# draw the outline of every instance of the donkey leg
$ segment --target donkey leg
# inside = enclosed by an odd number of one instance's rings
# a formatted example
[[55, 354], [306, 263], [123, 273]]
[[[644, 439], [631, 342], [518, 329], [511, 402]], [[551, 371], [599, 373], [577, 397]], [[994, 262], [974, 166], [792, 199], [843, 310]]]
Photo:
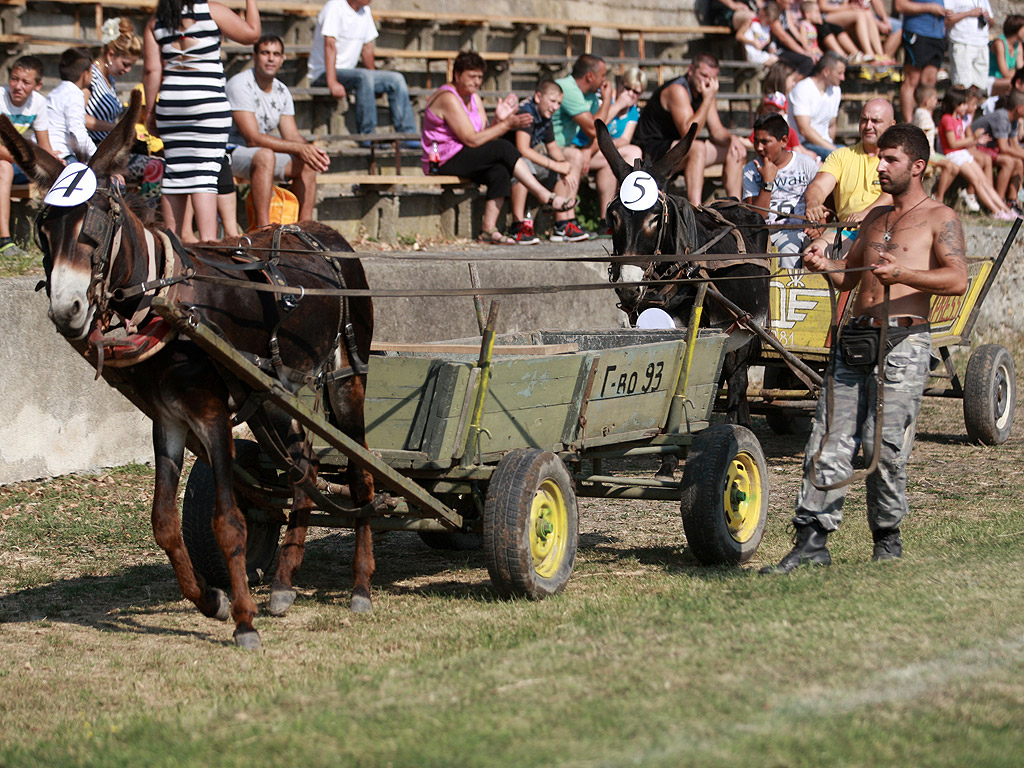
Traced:
[[[353, 564], [354, 584], [350, 607], [353, 612], [363, 613], [372, 611], [371, 582], [375, 567], [372, 531], [369, 515], [357, 518], [355, 530], [356, 545]], [[342, 389], [341, 393], [347, 406], [346, 418], [342, 428], [349, 436], [366, 446], [363, 407], [365, 396], [365, 377], [353, 377]], [[368, 504], [374, 499], [374, 483], [372, 475], [350, 461], [347, 472], [353, 501], [358, 508]]]
[[177, 505], [177, 490], [180, 479], [187, 430], [184, 425], [165, 423], [158, 419], [153, 424], [153, 435], [156, 466], [156, 480], [151, 517], [155, 540], [168, 556], [177, 578], [182, 595], [195, 604], [205, 616], [224, 621], [228, 618], [230, 610], [229, 600], [223, 591], [206, 584], [205, 579], [194, 571], [182, 538], [180, 520]]
[[232, 594], [231, 615], [235, 622], [234, 640], [238, 646], [250, 650], [258, 650], [262, 645], [252, 622], [258, 610], [250, 593], [246, 568], [246, 523], [233, 492], [233, 468], [234, 446], [227, 410], [211, 418], [212, 406], [202, 411], [206, 417], [202, 424], [193, 425], [193, 430], [204, 444], [214, 476], [216, 501], [212, 521], [213, 532], [227, 564], [231, 583]]
[[272, 586], [268, 612], [274, 616], [283, 616], [294, 602], [296, 595], [293, 585], [293, 579], [303, 560], [305, 543], [313, 502], [299, 484], [305, 477], [315, 483], [318, 470], [318, 462], [312, 448], [299, 424], [292, 419], [289, 423], [287, 439], [289, 454], [296, 466], [293, 481], [293, 505], [278, 559], [278, 567]]

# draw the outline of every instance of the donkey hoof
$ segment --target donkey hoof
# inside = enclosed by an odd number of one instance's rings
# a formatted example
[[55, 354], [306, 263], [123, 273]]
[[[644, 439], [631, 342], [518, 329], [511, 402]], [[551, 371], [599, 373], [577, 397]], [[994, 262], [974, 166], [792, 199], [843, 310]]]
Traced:
[[261, 649], [262, 645], [258, 632], [254, 629], [250, 627], [244, 628], [239, 626], [234, 633], [234, 639], [235, 643], [238, 647], [248, 651], [257, 651]]
[[208, 599], [198, 607], [205, 616], [221, 621], [226, 621], [230, 616], [231, 607], [229, 598], [223, 590], [217, 588], [211, 587], [208, 593]]
[[280, 589], [272, 589], [268, 609], [268, 613], [272, 616], [279, 617], [284, 616], [296, 599], [296, 593], [294, 589], [286, 588]]
[[369, 597], [358, 595], [353, 595], [351, 599], [350, 610], [355, 613], [369, 613], [372, 609], [372, 603]]

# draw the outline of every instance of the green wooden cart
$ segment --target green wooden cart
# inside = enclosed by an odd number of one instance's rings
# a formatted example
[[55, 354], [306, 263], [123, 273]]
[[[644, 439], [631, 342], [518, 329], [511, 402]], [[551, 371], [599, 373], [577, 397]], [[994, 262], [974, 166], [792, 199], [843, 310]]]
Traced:
[[[371, 524], [374, 529], [415, 531], [431, 546], [442, 548], [482, 546], [492, 582], [501, 595], [541, 598], [564, 589], [572, 570], [578, 542], [578, 497], [666, 501], [678, 504], [688, 547], [702, 564], [739, 564], [751, 558], [760, 544], [768, 512], [768, 472], [758, 439], [744, 427], [709, 423], [728, 337], [719, 331], [539, 331], [497, 337], [488, 330], [475, 344], [387, 345], [370, 359], [365, 410], [369, 451], [336, 430], [316, 407], [324, 400], [307, 391], [294, 396], [202, 326], [192, 327], [176, 308], [161, 303], [158, 310], [245, 383], [300, 420], [312, 435], [322, 461], [312, 525], [351, 528], [357, 512], [345, 506], [344, 467], [353, 460], [373, 474], [379, 493]], [[290, 499], [277, 469], [255, 443], [237, 442], [236, 484], [249, 527], [247, 561], [252, 580], [269, 571]], [[198, 461], [189, 476], [183, 508], [183, 530], [195, 565], [216, 583], [224, 576], [208, 523], [213, 504], [211, 469]], [[668, 453], [687, 458], [681, 479], [605, 472], [607, 460]]]

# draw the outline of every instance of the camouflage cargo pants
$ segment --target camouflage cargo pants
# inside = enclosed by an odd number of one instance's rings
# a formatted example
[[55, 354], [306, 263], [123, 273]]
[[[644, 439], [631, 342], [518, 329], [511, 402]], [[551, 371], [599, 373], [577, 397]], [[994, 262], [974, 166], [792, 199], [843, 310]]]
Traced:
[[[795, 523], [806, 524], [815, 518], [827, 530], [836, 530], [841, 522], [846, 486], [825, 492], [816, 488], [809, 478], [814, 477], [819, 484], [826, 485], [850, 477], [854, 470], [853, 461], [859, 449], [863, 447], [865, 466], [873, 459], [877, 381], [874, 366], [849, 367], [837, 354], [832, 375], [824, 385], [834, 389], [834, 407], [826, 430], [827, 392], [822, 388], [803, 464], [804, 478], [797, 497]], [[866, 480], [868, 522], [872, 531], [897, 527], [908, 511], [906, 495], [906, 464], [912, 449], [916, 428], [916, 420], [929, 370], [930, 334], [926, 330], [910, 334], [890, 351], [886, 359], [882, 437], [878, 467]], [[816, 462], [814, 458], [826, 437], [826, 442]]]

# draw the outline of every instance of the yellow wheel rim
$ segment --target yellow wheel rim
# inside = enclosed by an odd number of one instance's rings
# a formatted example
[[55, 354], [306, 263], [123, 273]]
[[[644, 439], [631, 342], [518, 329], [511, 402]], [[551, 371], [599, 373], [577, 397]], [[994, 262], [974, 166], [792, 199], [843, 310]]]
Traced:
[[533, 566], [537, 574], [543, 578], [552, 578], [558, 571], [566, 553], [568, 537], [568, 513], [565, 499], [557, 483], [551, 479], [547, 479], [540, 486], [534, 496], [531, 508], [529, 524], [530, 546]]
[[733, 539], [740, 543], [745, 543], [753, 536], [758, 527], [762, 511], [762, 477], [757, 463], [753, 456], [746, 452], [741, 452], [734, 457], [729, 466], [724, 491], [723, 502], [728, 530]]

